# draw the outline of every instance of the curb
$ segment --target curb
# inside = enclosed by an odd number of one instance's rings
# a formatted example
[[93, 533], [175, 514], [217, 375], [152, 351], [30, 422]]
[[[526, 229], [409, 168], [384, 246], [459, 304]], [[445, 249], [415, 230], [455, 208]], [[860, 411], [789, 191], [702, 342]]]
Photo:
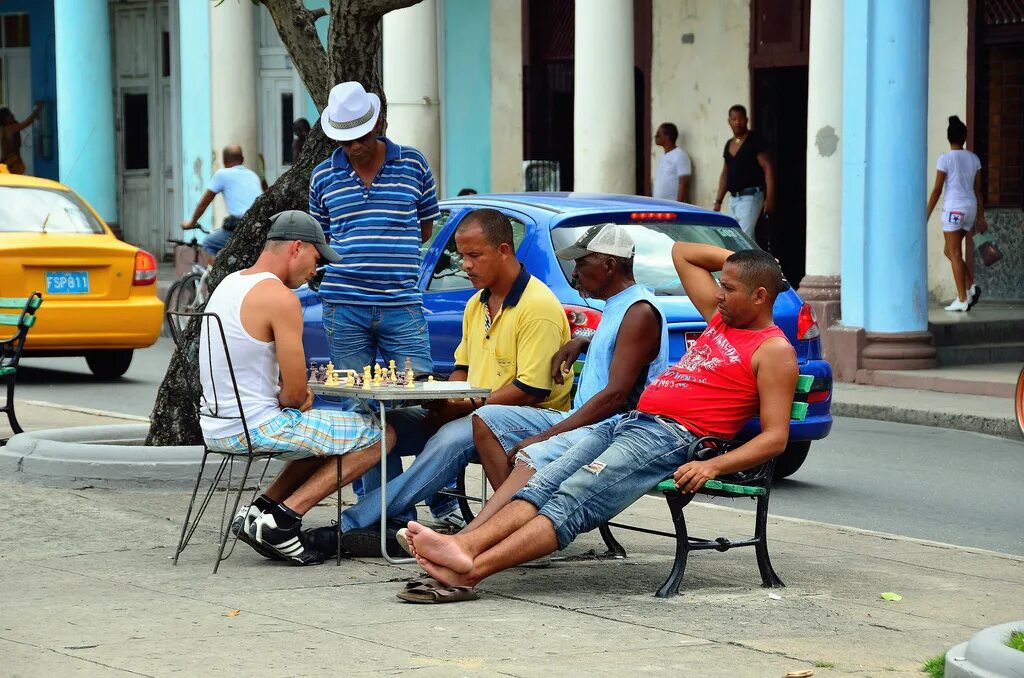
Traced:
[[[194, 485], [203, 455], [203, 446], [146, 447], [144, 443], [149, 429], [149, 423], [89, 426], [22, 433], [14, 436], [0, 450], [0, 472], [15, 481], [58, 487], [86, 485], [114, 489], [158, 487], [164, 489], [180, 487], [189, 489]], [[207, 473], [213, 472], [208, 463]], [[211, 465], [216, 468], [216, 458]]]
[[1019, 441], [1023, 439], [1019, 428], [1013, 418], [994, 416], [987, 416], [965, 413], [950, 414], [946, 412], [916, 409], [885, 404], [850, 403], [833, 400], [831, 404], [831, 415], [839, 416], [929, 426], [985, 434]]

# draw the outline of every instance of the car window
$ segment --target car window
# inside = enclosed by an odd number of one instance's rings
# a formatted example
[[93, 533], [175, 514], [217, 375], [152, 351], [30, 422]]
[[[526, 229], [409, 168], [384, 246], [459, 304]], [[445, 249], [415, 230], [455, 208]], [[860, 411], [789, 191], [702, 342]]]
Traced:
[[451, 210], [441, 210], [438, 218], [433, 223], [431, 235], [428, 239], [420, 245], [420, 252], [421, 260], [438, 236], [443, 230], [445, 225], [451, 216]]
[[[472, 288], [472, 284], [461, 267], [461, 255], [458, 253], [453, 233], [439, 257], [427, 286], [427, 291], [454, 290]], [[526, 229], [525, 223], [513, 217], [509, 217], [513, 232], [513, 242], [517, 250], [525, 237]], [[435, 234], [440, 231], [435, 224]]]
[[105, 232], [101, 225], [79, 199], [71, 192], [40, 188], [18, 187], [0, 187], [0, 232], [33, 232], [101, 234]]
[[[657, 296], [686, 296], [670, 257], [672, 243], [678, 242], [706, 243], [735, 251], [758, 248], [739, 228], [725, 226], [659, 222], [619, 224], [628, 232], [635, 242], [634, 275], [637, 282], [651, 288]], [[592, 225], [591, 224], [556, 228], [551, 231], [552, 244], [556, 250], [571, 245]], [[567, 280], [571, 280], [574, 262], [558, 259]]]

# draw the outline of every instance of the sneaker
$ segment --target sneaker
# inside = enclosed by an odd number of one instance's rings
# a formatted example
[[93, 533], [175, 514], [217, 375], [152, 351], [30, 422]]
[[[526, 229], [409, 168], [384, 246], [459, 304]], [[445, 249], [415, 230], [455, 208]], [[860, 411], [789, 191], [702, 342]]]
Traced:
[[285, 529], [278, 528], [273, 513], [265, 513], [257, 517], [250, 527], [249, 536], [280, 558], [296, 565], [313, 565], [323, 563], [325, 558], [322, 553], [307, 546], [301, 528], [301, 522], [297, 522], [293, 527]]
[[237, 536], [239, 540], [253, 548], [257, 553], [266, 558], [276, 560], [283, 560], [277, 554], [250, 536], [250, 529], [253, 523], [261, 514], [260, 510], [254, 506], [248, 505], [240, 508], [231, 523], [231, 534]]
[[975, 284], [970, 287], [967, 294], [968, 300], [968, 309], [972, 308], [980, 299], [982, 293], [982, 289]]
[[961, 301], [958, 298], [951, 303], [947, 306], [946, 306], [944, 310], [952, 312], [965, 312], [969, 310], [970, 306], [969, 302], [967, 300]]
[[[341, 536], [341, 544], [343, 552], [354, 558], [381, 558], [380, 529], [378, 525], [368, 529], [359, 529], [343, 532]], [[400, 545], [397, 540], [397, 530], [405, 526], [389, 520], [386, 535], [386, 546], [388, 555], [394, 558], [403, 557], [407, 555]]]
[[459, 531], [466, 527], [466, 523], [462, 515], [461, 510], [457, 503], [451, 510], [441, 515], [434, 515], [431, 527], [434, 527], [442, 529]]

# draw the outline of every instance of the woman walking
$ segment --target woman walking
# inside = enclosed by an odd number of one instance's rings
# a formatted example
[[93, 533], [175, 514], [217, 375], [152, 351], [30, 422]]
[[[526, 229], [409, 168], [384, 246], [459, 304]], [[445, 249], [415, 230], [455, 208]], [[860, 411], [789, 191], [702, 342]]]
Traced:
[[0, 108], [0, 163], [5, 164], [9, 172], [13, 174], [24, 174], [26, 167], [20, 153], [21, 149], [21, 131], [32, 124], [39, 116], [42, 109], [42, 102], [37, 102], [31, 114], [21, 122], [17, 121], [9, 108]]
[[941, 221], [944, 233], [945, 255], [950, 261], [958, 296], [944, 310], [955, 312], [967, 312], [978, 300], [982, 290], [974, 284], [973, 249], [973, 231], [983, 232], [988, 228], [984, 216], [980, 174], [981, 164], [977, 155], [963, 148], [967, 137], [967, 126], [956, 116], [950, 116], [946, 135], [952, 149], [939, 157], [934, 187], [928, 201], [926, 219], [930, 218], [941, 194], [945, 191]]

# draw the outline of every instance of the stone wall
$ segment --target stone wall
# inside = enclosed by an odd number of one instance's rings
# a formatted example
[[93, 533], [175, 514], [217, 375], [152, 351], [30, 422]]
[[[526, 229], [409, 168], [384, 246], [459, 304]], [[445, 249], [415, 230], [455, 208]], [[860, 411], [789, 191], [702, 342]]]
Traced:
[[986, 209], [985, 213], [989, 226], [989, 231], [1003, 255], [1002, 259], [989, 267], [984, 266], [979, 255], [975, 250], [976, 283], [983, 288], [983, 300], [1003, 300], [1024, 301], [1024, 211], [1016, 209]]

